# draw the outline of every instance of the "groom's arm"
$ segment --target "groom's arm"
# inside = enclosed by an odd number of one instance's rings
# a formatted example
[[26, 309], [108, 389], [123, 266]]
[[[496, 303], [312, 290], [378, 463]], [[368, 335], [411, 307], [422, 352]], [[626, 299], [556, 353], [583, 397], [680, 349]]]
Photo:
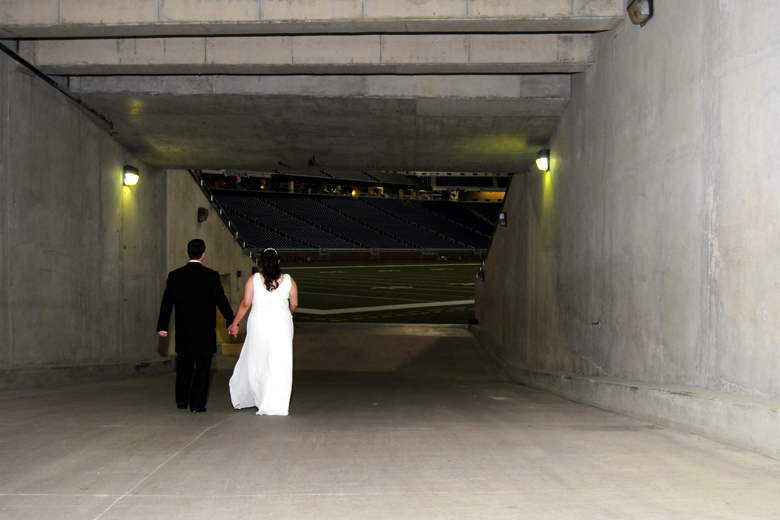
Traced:
[[225, 318], [227, 327], [229, 328], [234, 319], [234, 315], [228, 299], [225, 294], [224, 290], [220, 281], [218, 273], [214, 278], [211, 288], [212, 296], [223, 317]]
[[174, 300], [172, 292], [170, 274], [166, 283], [166, 287], [162, 301], [157, 326], [157, 332], [167, 332], [170, 321], [170, 319], [174, 306]]

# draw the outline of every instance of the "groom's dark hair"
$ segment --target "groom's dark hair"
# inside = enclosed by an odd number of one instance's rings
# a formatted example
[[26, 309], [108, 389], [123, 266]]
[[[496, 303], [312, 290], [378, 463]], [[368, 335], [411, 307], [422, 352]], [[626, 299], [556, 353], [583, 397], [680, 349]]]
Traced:
[[202, 256], [206, 249], [205, 242], [200, 239], [192, 239], [188, 244], [187, 249], [188, 255], [191, 260], [197, 260]]

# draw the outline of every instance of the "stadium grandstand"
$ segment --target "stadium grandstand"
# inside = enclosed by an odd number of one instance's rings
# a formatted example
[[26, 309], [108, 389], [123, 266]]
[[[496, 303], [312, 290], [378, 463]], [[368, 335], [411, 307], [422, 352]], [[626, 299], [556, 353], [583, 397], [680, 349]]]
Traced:
[[485, 176], [475, 176], [473, 177], [436, 177], [436, 185], [446, 187], [471, 187], [490, 188], [495, 187], [493, 178]]
[[492, 225], [494, 226], [498, 220], [501, 207], [501, 203], [494, 203], [467, 202], [462, 205], [463, 207], [476, 214]]
[[[364, 252], [373, 255], [390, 252], [424, 253], [462, 258], [480, 258], [488, 248], [500, 207], [500, 203], [479, 201], [463, 202], [458, 200], [460, 185], [477, 190], [486, 186], [492, 193], [498, 189], [493, 175], [443, 176], [390, 172], [291, 170], [256, 172], [228, 170], [214, 171], [191, 170], [192, 174], [232, 233], [249, 253], [271, 247], [287, 252], [353, 253]], [[452, 188], [446, 190], [436, 189], [442, 180], [451, 181]]]

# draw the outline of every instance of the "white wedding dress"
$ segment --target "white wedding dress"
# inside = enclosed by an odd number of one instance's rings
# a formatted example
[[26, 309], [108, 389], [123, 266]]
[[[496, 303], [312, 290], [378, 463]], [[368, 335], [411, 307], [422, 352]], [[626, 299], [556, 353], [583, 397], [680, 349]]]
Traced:
[[288, 301], [292, 283], [289, 275], [283, 274], [277, 288], [271, 292], [267, 291], [259, 274], [255, 274], [253, 278], [254, 294], [247, 326], [247, 335], [240, 355], [229, 383], [232, 404], [235, 409], [257, 407], [256, 415], [288, 415], [289, 404], [292, 386], [292, 354], [293, 324]]

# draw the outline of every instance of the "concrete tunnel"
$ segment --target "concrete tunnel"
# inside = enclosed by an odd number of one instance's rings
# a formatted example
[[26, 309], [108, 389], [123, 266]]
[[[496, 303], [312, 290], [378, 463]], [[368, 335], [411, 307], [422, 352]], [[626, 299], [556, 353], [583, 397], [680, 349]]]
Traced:
[[[230, 518], [266, 515], [288, 518], [775, 518], [780, 487], [780, 297], [780, 204], [780, 131], [780, 33], [772, 26], [780, 7], [755, 0], [657, 2], [616, 0], [37, 0], [0, 2], [0, 252], [0, 453], [0, 515], [4, 518]], [[197, 236], [208, 241], [211, 265], [221, 272], [250, 272], [254, 262], [217, 218], [198, 224], [193, 216], [205, 199], [187, 169], [299, 170], [318, 167], [335, 170], [500, 172], [513, 174], [475, 292], [477, 323], [465, 326], [354, 327], [318, 325], [296, 328], [294, 413], [284, 420], [263, 420], [233, 411], [224, 401], [230, 366], [217, 362], [208, 414], [181, 416], [171, 409], [171, 345], [152, 334], [167, 272], [181, 264], [187, 240]], [[636, 2], [653, 10], [645, 25], [632, 24], [627, 13]], [[125, 164], [138, 166], [141, 183], [124, 188], [120, 174]], [[535, 158], [549, 149], [549, 171], [536, 169]]]

